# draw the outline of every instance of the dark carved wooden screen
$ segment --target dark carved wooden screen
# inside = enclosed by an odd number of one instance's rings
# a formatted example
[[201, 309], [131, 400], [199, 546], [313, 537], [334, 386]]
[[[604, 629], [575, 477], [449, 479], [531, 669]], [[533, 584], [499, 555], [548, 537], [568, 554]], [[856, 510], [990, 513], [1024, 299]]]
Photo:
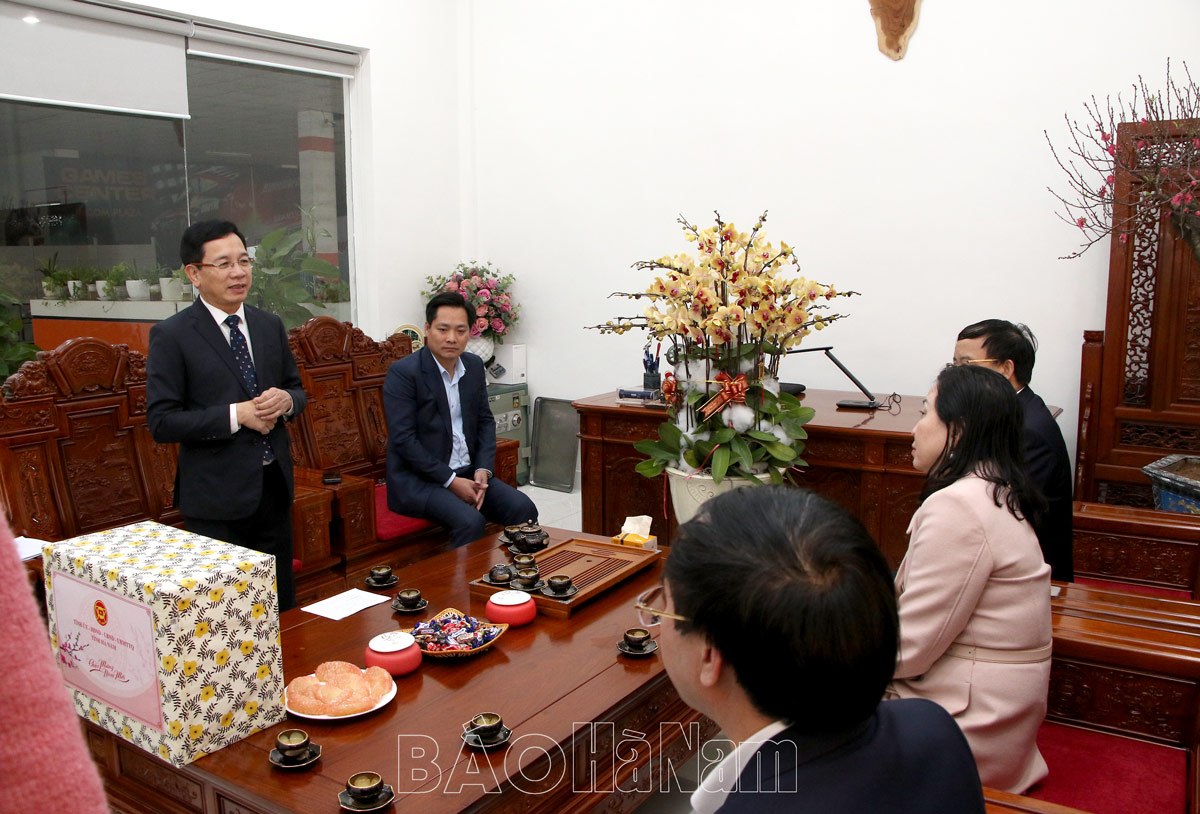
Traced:
[[[1151, 488], [1140, 467], [1171, 453], [1200, 451], [1200, 265], [1166, 213], [1150, 206], [1135, 207], [1114, 206], [1114, 223], [1132, 218], [1136, 228], [1124, 239], [1112, 238], [1105, 332], [1086, 332], [1083, 352], [1076, 499], [1130, 505], [1153, 506]], [[1118, 127], [1118, 145], [1129, 145], [1150, 137], [1149, 125], [1125, 124]], [[1138, 193], [1128, 172], [1116, 177], [1116, 201], [1135, 201]]]

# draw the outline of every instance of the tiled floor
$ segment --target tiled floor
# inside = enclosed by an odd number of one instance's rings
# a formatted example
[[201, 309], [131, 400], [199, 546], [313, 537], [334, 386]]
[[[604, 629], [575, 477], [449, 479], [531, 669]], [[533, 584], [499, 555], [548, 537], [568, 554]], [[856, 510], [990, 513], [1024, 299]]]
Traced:
[[573, 491], [568, 493], [527, 485], [519, 487], [520, 491], [528, 495], [538, 508], [540, 525], [581, 532], [581, 496], [578, 473], [577, 472]]

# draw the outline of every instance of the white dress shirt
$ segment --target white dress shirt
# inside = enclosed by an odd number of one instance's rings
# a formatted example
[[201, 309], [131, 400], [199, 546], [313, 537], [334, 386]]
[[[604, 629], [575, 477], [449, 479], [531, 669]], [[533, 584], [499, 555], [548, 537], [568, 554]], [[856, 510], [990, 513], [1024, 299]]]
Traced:
[[729, 792], [733, 790], [741, 773], [763, 743], [788, 727], [790, 722], [783, 720], [776, 720], [758, 731], [741, 743], [706, 775], [697, 789], [690, 797], [690, 804], [695, 814], [714, 814], [724, 803]]
[[[215, 307], [200, 297], [200, 301], [214, 318], [227, 343], [231, 339], [230, 326], [224, 322], [231, 315]], [[236, 314], [239, 318], [238, 328], [244, 337], [252, 360], [254, 359], [253, 349], [245, 316], [243, 304], [239, 304]], [[240, 426], [237, 419], [237, 405], [234, 403], [229, 405], [230, 427], [230, 433], [234, 434], [239, 430]]]
[[[463, 428], [463, 418], [459, 384], [465, 374], [465, 366], [460, 356], [456, 360], [453, 375], [438, 362], [438, 368], [445, 391], [450, 411], [452, 442], [452, 449], [449, 464], [451, 469], [456, 470], [469, 465], [471, 462]], [[456, 476], [453, 472], [451, 476], [442, 486], [449, 487]]]

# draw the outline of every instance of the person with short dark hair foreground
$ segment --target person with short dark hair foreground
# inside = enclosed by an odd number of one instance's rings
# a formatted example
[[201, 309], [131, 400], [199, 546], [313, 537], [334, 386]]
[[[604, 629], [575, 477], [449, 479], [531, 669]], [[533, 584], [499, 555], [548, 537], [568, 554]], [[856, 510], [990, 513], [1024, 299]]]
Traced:
[[1023, 410], [1023, 440], [1025, 463], [1030, 478], [1046, 499], [1048, 507], [1034, 527], [1045, 561], [1051, 565], [1053, 580], [1073, 582], [1072, 497], [1072, 466], [1060, 428], [1043, 400], [1028, 386], [1033, 372], [1037, 342], [1029, 327], [997, 319], [987, 319], [965, 327], [958, 335], [954, 351], [954, 363], [980, 366], [996, 371], [1006, 378], [1017, 393], [1018, 400]]
[[942, 707], [921, 699], [880, 703], [896, 662], [898, 623], [895, 593], [887, 562], [861, 524], [837, 505], [806, 490], [775, 486], [735, 490], [708, 501], [695, 518], [679, 528], [664, 569], [664, 584], [638, 599], [643, 624], [662, 624], [658, 639], [666, 670], [684, 702], [714, 720], [738, 747], [707, 775], [690, 801], [698, 814], [752, 812], [896, 812], [966, 814], [985, 811], [979, 778], [963, 734]]
[[896, 574], [901, 640], [892, 691], [897, 697], [935, 700], [954, 716], [971, 746], [983, 784], [1019, 794], [1048, 774], [1035, 740], [1046, 711], [1051, 662], [1050, 566], [1044, 561], [1030, 522], [1046, 505], [1025, 471], [1021, 442], [1021, 409], [1011, 385], [999, 374], [983, 367], [965, 365], [944, 367], [927, 396], [913, 433], [913, 466], [927, 475], [921, 504], [911, 520], [909, 546]]

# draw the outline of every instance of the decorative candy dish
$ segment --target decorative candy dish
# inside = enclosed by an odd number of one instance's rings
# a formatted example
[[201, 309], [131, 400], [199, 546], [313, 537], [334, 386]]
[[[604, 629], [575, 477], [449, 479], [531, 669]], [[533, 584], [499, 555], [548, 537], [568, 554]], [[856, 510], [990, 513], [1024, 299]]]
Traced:
[[[413, 628], [403, 630], [413, 635], [425, 656], [432, 658], [460, 658], [475, 655], [489, 648], [508, 628], [507, 623], [494, 624], [471, 617], [454, 608], [448, 608], [436, 614], [430, 621], [420, 623]], [[451, 647], [455, 642], [469, 646]]]

